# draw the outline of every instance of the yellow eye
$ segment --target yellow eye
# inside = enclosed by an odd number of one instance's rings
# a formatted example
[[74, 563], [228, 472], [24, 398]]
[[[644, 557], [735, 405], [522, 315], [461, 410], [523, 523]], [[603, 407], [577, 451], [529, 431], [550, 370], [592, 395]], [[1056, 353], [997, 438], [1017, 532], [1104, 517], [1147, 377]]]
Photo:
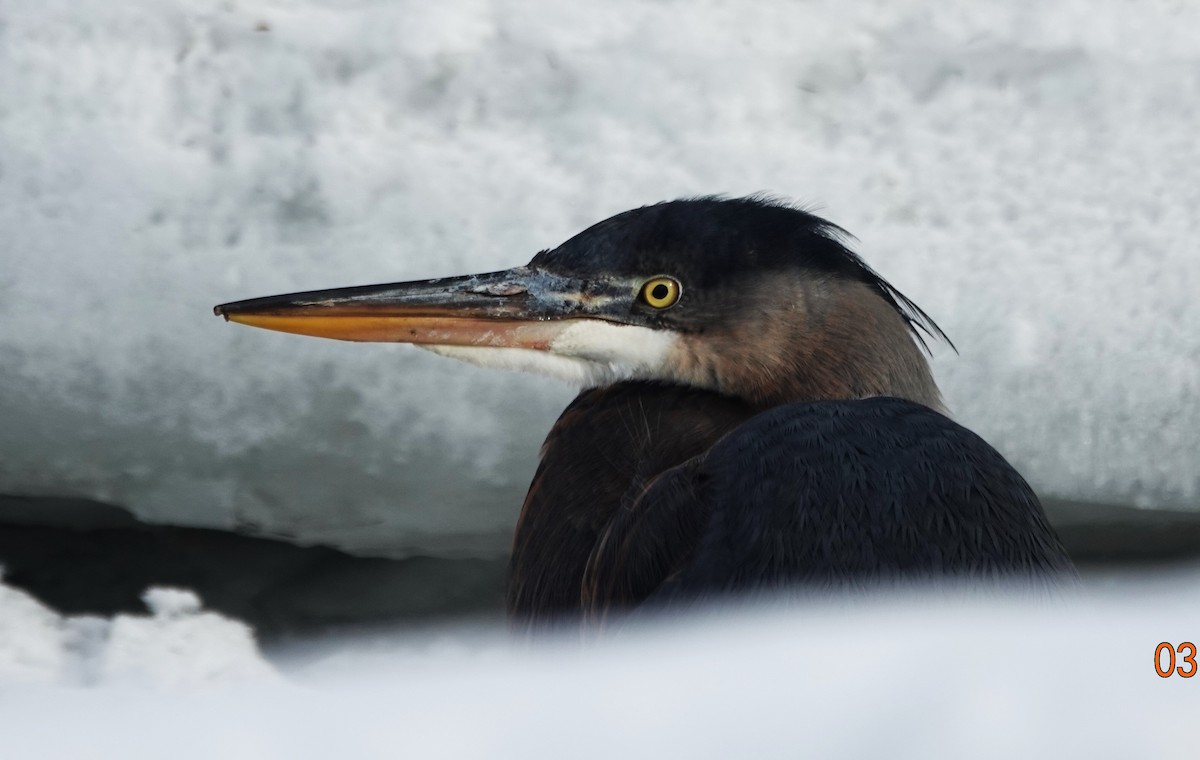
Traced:
[[669, 277], [661, 276], [650, 279], [642, 286], [641, 293], [642, 300], [651, 307], [658, 309], [665, 309], [671, 307], [679, 300], [681, 293], [681, 285], [674, 279]]

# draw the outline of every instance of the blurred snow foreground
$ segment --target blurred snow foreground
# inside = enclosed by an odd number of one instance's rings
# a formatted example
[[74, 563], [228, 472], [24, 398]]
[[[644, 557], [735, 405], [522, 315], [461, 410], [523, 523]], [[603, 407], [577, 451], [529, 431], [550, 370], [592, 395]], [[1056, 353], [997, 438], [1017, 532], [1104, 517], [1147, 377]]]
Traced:
[[[1016, 599], [920, 596], [870, 599], [848, 607], [767, 608], [726, 611], [630, 631], [611, 640], [515, 648], [495, 633], [450, 629], [423, 640], [380, 635], [325, 644], [319, 649], [275, 656], [284, 677], [247, 652], [245, 638], [230, 621], [202, 620], [178, 591], [174, 611], [158, 610], [152, 619], [118, 618], [108, 648], [140, 649], [144, 679], [129, 680], [130, 659], [114, 670], [100, 670], [89, 689], [62, 687], [62, 624], [15, 591], [0, 589], [0, 694], [7, 695], [0, 718], [5, 758], [242, 758], [416, 757], [613, 758], [826, 758], [1194, 758], [1200, 679], [1162, 678], [1155, 674], [1154, 651], [1161, 641], [1195, 640], [1200, 627], [1200, 598], [1195, 571], [1174, 581], [1112, 589], [1099, 596], [1040, 606]], [[212, 652], [223, 652], [227, 666], [197, 679], [197, 660], [213, 661]], [[14, 693], [13, 680], [49, 684]], [[125, 620], [137, 621], [138, 633], [117, 633]]]
[[691, 194], [773, 192], [810, 204], [857, 235], [865, 258], [939, 321], [963, 353], [939, 352], [935, 369], [957, 418], [990, 439], [1047, 497], [1189, 509], [1200, 505], [1196, 431], [1200, 430], [1200, 139], [1200, 4], [1163, 0], [1135, 4], [1022, 0], [929, 6], [918, 0], [696, 4], [624, 0], [595, 4], [461, 0], [443, 2], [5, 0], [0, 38], [0, 448], [0, 493], [88, 497], [129, 507], [148, 520], [251, 529], [368, 552], [482, 555], [503, 553], [542, 437], [572, 392], [542, 380], [487, 373], [404, 347], [337, 344], [223, 325], [208, 312], [218, 302], [285, 291], [485, 271], [522, 263], [598, 219], [643, 204]]
[[118, 615], [110, 620], [92, 616], [61, 617], [24, 593], [0, 583], [0, 684], [68, 685], [121, 684], [181, 688], [269, 679], [275, 671], [260, 658], [249, 626], [200, 609], [200, 599], [190, 591], [154, 587], [143, 595], [151, 616]]

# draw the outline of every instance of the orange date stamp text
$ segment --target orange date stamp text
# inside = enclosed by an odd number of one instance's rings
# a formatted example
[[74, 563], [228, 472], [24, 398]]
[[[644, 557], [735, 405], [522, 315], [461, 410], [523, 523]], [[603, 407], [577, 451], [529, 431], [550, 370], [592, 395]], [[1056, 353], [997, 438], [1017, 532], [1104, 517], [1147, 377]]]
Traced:
[[1176, 646], [1166, 641], [1159, 643], [1155, 650], [1154, 660], [1155, 670], [1158, 676], [1165, 678], [1177, 675], [1183, 678], [1190, 678], [1196, 675], [1198, 667], [1197, 662], [1197, 648], [1195, 644], [1189, 641], [1182, 642]]

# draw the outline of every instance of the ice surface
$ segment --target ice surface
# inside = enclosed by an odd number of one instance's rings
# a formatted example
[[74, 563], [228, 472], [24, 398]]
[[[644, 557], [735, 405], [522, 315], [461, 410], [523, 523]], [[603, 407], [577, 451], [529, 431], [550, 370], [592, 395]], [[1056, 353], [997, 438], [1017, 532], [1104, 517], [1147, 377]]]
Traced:
[[1200, 138], [1200, 5], [1192, 3], [997, 2], [931, 6], [912, 0], [852, 3], [524, 2], [109, 2], [105, 0], [6, 0], [0, 37], [0, 492], [86, 496], [129, 506], [146, 519], [250, 528], [369, 551], [486, 554], [503, 551], [542, 436], [572, 393], [542, 379], [495, 375], [404, 347], [322, 342], [228, 326], [208, 314], [215, 302], [291, 290], [444, 275], [519, 264], [592, 222], [629, 207], [681, 195], [770, 191], [810, 203], [857, 235], [866, 258], [935, 317], [963, 351], [939, 353], [935, 368], [954, 412], [1009, 456], [1045, 496], [1177, 508], [1200, 507], [1200, 251]]
[[[6, 697], [0, 720], [6, 755], [23, 758], [385, 758], [406, 757], [473, 758], [796, 758], [1194, 758], [1199, 691], [1194, 680], [1155, 675], [1154, 652], [1162, 640], [1178, 645], [1200, 629], [1200, 597], [1195, 569], [1173, 579], [1114, 587], [1100, 594], [1038, 605], [1016, 599], [948, 596], [863, 600], [852, 606], [749, 610], [683, 620], [580, 646], [518, 647], [484, 631], [447, 630], [424, 639], [384, 636], [327, 643], [320, 649], [280, 655], [281, 677], [251, 677], [237, 683], [141, 683], [99, 677], [90, 688], [51, 686], [15, 690], [12, 683], [0, 683]], [[141, 642], [156, 674], [167, 674], [155, 652], [171, 637], [167, 628]], [[0, 620], [41, 630], [39, 620], [4, 606]], [[191, 665], [176, 657], [172, 665], [186, 673]], [[219, 637], [207, 643], [216, 650], [229, 642]]]

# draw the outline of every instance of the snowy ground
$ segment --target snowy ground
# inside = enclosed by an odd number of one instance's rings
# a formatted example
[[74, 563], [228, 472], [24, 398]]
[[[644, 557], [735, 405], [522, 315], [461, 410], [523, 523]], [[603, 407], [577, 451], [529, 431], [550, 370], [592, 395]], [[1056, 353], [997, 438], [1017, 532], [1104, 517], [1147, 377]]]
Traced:
[[867, 259], [937, 318], [963, 352], [937, 356], [936, 370], [956, 414], [1007, 453], [1047, 497], [1192, 509], [1200, 505], [1200, 328], [1200, 139], [1200, 5], [1183, 1], [929, 4], [913, 0], [789, 3], [608, 2], [596, 5], [470, 0], [443, 2], [5, 0], [0, 22], [0, 492], [85, 497], [128, 506], [147, 519], [259, 530], [373, 552], [478, 555], [502, 553], [542, 435], [571, 392], [537, 379], [496, 376], [403, 347], [344, 345], [240, 329], [210, 317], [213, 303], [281, 291], [442, 275], [517, 264], [601, 217], [651, 201], [697, 193], [770, 191], [814, 204], [858, 236]]
[[0, 712], [5, 757], [25, 759], [74, 757], [153, 758], [505, 757], [870, 758], [1194, 758], [1200, 679], [1156, 676], [1153, 659], [1158, 643], [1200, 639], [1200, 596], [1196, 570], [1175, 577], [1117, 585], [1073, 599], [1041, 604], [1001, 599], [922, 596], [878, 599], [844, 608], [754, 609], [675, 622], [604, 641], [529, 649], [513, 646], [496, 631], [453, 629], [423, 637], [376, 636], [278, 652], [271, 666], [252, 654], [243, 626], [191, 610], [183, 592], [158, 592], [154, 618], [120, 617], [106, 636], [96, 634], [88, 656], [66, 647], [58, 659], [83, 665], [66, 671], [45, 651], [65, 624], [18, 593], [0, 588], [0, 694], [13, 695], [14, 681], [28, 684]]
[[200, 609], [200, 599], [190, 591], [165, 588], [149, 589], [144, 596], [150, 616], [119, 615], [109, 619], [93, 616], [62, 617], [22, 592], [0, 583], [0, 685], [93, 686], [121, 685], [183, 689], [268, 679], [275, 672], [261, 659], [249, 626]]

